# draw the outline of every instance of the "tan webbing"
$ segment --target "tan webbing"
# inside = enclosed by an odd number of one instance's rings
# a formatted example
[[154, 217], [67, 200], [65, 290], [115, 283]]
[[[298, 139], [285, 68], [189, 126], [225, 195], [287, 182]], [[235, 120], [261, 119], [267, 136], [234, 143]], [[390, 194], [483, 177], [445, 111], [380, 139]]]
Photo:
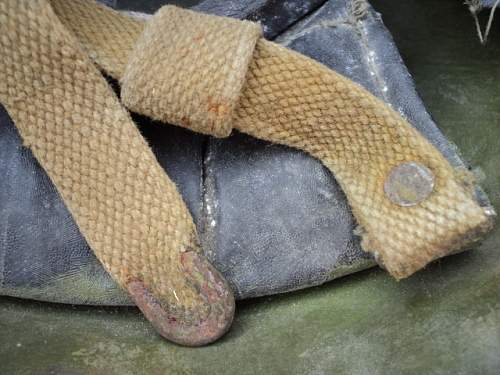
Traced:
[[[334, 174], [346, 194], [354, 214], [362, 228], [364, 250], [377, 254], [377, 259], [397, 278], [406, 277], [435, 259], [454, 251], [479, 237], [492, 226], [492, 218], [476, 201], [469, 181], [453, 169], [439, 152], [396, 112], [358, 85], [313, 60], [271, 42], [259, 38], [246, 78], [246, 83], [236, 105], [232, 125], [236, 129], [259, 138], [305, 150], [322, 161]], [[139, 39], [138, 44], [149, 44], [149, 50], [143, 47], [135, 64], [142, 63], [144, 75], [151, 67], [150, 59], [154, 56], [165, 70], [155, 69], [155, 76], [147, 75], [160, 86], [171, 84], [173, 71], [166, 68], [179, 58], [179, 49], [185, 49], [184, 61], [187, 69], [176, 69], [176, 80], [193, 89], [177, 102], [197, 100], [199, 81], [190, 75], [190, 63], [195, 64], [209, 73], [204, 84], [222, 81], [227, 73], [213, 69], [213, 58], [233, 36], [218, 32], [219, 39], [201, 37], [193, 44], [193, 37], [202, 24], [213, 26], [213, 19], [227, 20], [167, 6], [156, 22], [149, 21], [145, 27], [151, 29], [150, 35], [160, 35], [164, 29], [169, 31], [160, 37], [165, 40], [175, 35], [177, 40], [175, 48], [165, 42], [161, 48], [147, 40], [146, 32]], [[384, 182], [392, 168], [406, 161], [416, 161], [431, 169], [436, 178], [434, 192], [420, 204], [412, 207], [402, 207], [391, 202], [384, 193]], [[114, 45], [114, 50], [133, 52], [132, 38], [108, 40], [106, 51], [97, 42], [99, 30], [109, 35], [113, 34], [111, 29], [101, 30], [103, 22], [96, 19], [81, 22], [80, 13], [95, 14], [100, 13], [89, 9], [74, 12], [81, 7], [93, 7], [88, 3], [56, 0], [57, 8], [67, 27], [74, 31], [98, 64], [102, 61], [112, 61], [109, 44]], [[199, 130], [199, 124], [187, 124], [168, 117], [169, 105], [166, 101], [163, 115], [146, 100], [140, 105], [134, 100], [134, 109], [149, 116]], [[143, 91], [145, 79], [138, 79], [134, 82], [127, 82], [127, 90], [122, 92], [122, 100], [127, 104], [127, 94]], [[100, 6], [100, 12], [108, 12], [109, 24], [132, 22], [128, 17]], [[127, 66], [127, 61], [120, 61], [110, 69], [119, 80]], [[198, 101], [195, 110], [201, 113], [209, 113], [211, 104]], [[144, 28], [144, 21], [135, 20], [137, 30]], [[211, 129], [207, 127], [204, 132], [210, 133]]]
[[[346, 195], [354, 215], [361, 227], [363, 249], [375, 254], [378, 261], [397, 279], [407, 277], [433, 260], [460, 248], [490, 229], [492, 219], [475, 200], [470, 182], [454, 170], [439, 152], [396, 112], [361, 87], [311, 59], [272, 43], [262, 42], [257, 45], [246, 86], [236, 111], [234, 127], [256, 137], [302, 149], [321, 160], [334, 174]], [[419, 162], [432, 171], [435, 177], [434, 191], [418, 205], [405, 207], [393, 203], [384, 193], [384, 183], [391, 170], [403, 162]]]
[[[0, 3], [2, 49], [9, 51], [0, 65], [0, 98], [15, 121], [26, 144], [30, 147], [57, 187], [90, 245], [113, 276], [124, 286], [132, 276], [140, 278], [169, 309], [183, 309], [196, 316], [207, 313], [207, 307], [184, 274], [177, 256], [179, 252], [197, 248], [193, 223], [175, 187], [165, 175], [116, 98], [82, 50], [105, 72], [121, 81], [123, 103], [144, 115], [217, 136], [229, 135], [231, 127], [256, 137], [302, 149], [321, 160], [334, 174], [344, 191], [362, 230], [362, 247], [371, 253], [397, 278], [406, 277], [435, 259], [456, 250], [491, 229], [492, 218], [475, 200], [469, 181], [456, 172], [437, 150], [397, 113], [358, 85], [309, 58], [262, 39], [254, 25], [171, 7], [164, 8], [148, 22], [133, 19], [92, 2], [59, 0], [50, 1], [57, 18], [46, 1], [9, 1]], [[435, 177], [435, 190], [424, 200], [413, 207], [403, 207], [392, 202], [384, 192], [384, 183], [390, 171], [403, 162], [418, 162], [431, 170]]]
[[71, 33], [67, 31], [47, 1], [10, 0], [0, 2], [0, 99], [13, 119], [23, 139], [54, 183], [88, 243], [110, 274], [125, 288], [162, 335], [176, 342], [189, 345], [198, 345], [217, 339], [230, 325], [234, 310], [234, 302], [231, 290], [221, 276], [201, 255], [192, 218], [175, 186], [164, 172], [128, 114], [110, 87]]

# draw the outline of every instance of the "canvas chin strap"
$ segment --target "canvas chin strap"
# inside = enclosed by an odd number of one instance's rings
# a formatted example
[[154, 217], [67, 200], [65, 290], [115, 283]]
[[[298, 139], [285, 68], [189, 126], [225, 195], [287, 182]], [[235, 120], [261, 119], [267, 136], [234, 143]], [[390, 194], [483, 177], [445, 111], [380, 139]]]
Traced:
[[[162, 8], [148, 21], [135, 20], [98, 4], [82, 0], [6, 0], [0, 3], [0, 43], [3, 55], [0, 64], [0, 101], [6, 106], [23, 139], [53, 181], [93, 251], [116, 281], [126, 289], [145, 315], [165, 338], [186, 345], [203, 345], [220, 337], [230, 326], [234, 311], [233, 294], [223, 277], [209, 264], [199, 247], [193, 221], [177, 189], [158, 164], [124, 108], [164, 121], [218, 137], [226, 137], [235, 129], [265, 140], [300, 148], [319, 159], [332, 171], [345, 193], [361, 230], [363, 250], [370, 252], [396, 279], [407, 277], [431, 261], [459, 249], [482, 236], [492, 227], [494, 214], [477, 204], [470, 178], [454, 170], [441, 154], [395, 111], [356, 84], [315, 61], [262, 38], [258, 24], [202, 14], [170, 6]], [[94, 64], [121, 83], [121, 104]]]

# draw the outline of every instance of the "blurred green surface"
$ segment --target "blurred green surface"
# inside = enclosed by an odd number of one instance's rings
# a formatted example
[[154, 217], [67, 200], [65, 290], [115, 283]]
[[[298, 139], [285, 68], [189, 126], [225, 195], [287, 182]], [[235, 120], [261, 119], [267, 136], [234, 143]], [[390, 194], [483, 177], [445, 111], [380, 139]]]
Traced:
[[[500, 374], [500, 232], [498, 228], [482, 245], [473, 251], [449, 257], [434, 264], [411, 278], [398, 283], [381, 270], [374, 269], [343, 278], [323, 286], [295, 293], [239, 303], [233, 329], [221, 341], [204, 348], [183, 348], [161, 340], [136, 309], [76, 307], [0, 298], [0, 374], [344, 374]], [[460, 148], [465, 159], [481, 169], [486, 176], [482, 184], [496, 208], [500, 212], [500, 19], [494, 25], [489, 46], [483, 47], [478, 43], [471, 18], [459, 0], [373, 0], [372, 4], [383, 16], [429, 110], [445, 134]]]

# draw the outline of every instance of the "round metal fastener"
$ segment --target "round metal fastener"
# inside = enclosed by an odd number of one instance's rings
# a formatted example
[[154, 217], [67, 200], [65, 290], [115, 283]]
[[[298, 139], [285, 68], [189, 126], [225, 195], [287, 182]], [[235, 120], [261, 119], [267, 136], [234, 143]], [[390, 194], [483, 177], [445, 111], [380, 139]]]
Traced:
[[384, 190], [386, 195], [392, 202], [401, 206], [414, 206], [426, 199], [433, 191], [435, 183], [435, 177], [431, 170], [425, 166], [417, 162], [405, 162], [393, 168], [390, 172], [384, 184]]

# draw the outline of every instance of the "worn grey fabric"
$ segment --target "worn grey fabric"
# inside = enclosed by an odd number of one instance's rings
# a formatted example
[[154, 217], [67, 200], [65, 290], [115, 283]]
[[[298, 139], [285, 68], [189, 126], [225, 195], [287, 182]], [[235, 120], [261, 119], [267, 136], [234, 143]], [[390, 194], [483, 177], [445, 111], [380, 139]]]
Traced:
[[482, 5], [482, 6], [487, 7], [493, 7], [497, 0], [480, 0], [480, 1]]
[[294, 23], [317, 9], [326, 2], [323, 0], [305, 0], [301, 1], [291, 0], [257, 0], [244, 2], [237, 0], [222, 1], [218, 0], [207, 0], [192, 8], [207, 13], [244, 19], [243, 18], [261, 23], [264, 35], [268, 39], [272, 39], [284, 31]]
[[[344, 196], [333, 177], [318, 161], [299, 151], [261, 141], [237, 133], [226, 139], [216, 139], [199, 135], [176, 127], [154, 123], [136, 115], [135, 120], [164, 168], [178, 186], [197, 224], [204, 248], [210, 258], [231, 284], [238, 299], [289, 291], [323, 283], [334, 278], [374, 265], [370, 256], [360, 250], [358, 238], [352, 233], [356, 226]], [[89, 304], [128, 304], [129, 300], [117, 287], [93, 256], [52, 184], [29, 151], [23, 147], [14, 125], [3, 108], [0, 112], [0, 176], [5, 176], [0, 181], [0, 294], [59, 302]], [[463, 165], [454, 147], [447, 141], [429, 116], [415, 90], [414, 85], [380, 16], [369, 7], [356, 7], [350, 0], [310, 1], [229, 1], [208, 0], [196, 6], [198, 10], [236, 17], [257, 19], [264, 23], [266, 35], [291, 48], [310, 56], [361, 84], [395, 108], [435, 144], [454, 165]], [[477, 190], [486, 206], [488, 200]]]

